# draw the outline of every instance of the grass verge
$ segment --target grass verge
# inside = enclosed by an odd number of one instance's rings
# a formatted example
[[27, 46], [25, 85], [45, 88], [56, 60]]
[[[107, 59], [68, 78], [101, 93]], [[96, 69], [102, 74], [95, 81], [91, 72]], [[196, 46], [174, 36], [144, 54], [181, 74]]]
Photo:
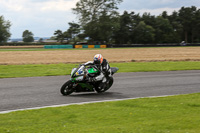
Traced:
[[48, 108], [36, 110], [19, 111], [6, 114], [0, 114], [0, 132], [5, 133], [5, 132], [22, 133], [67, 133], [73, 133], [77, 132], [84, 133], [139, 133], [169, 133], [167, 132], [176, 133], [184, 133], [188, 132], [193, 133], [198, 133], [200, 130], [200, 125], [199, 127], [200, 119], [199, 115], [200, 105], [200, 93], [194, 94], [174, 96], [158, 98], [144, 98], [131, 100], [112, 102], [95, 103], [91, 104], [79, 105], [74, 105], [62, 107], [54, 108]]
[[[72, 68], [76, 66], [74, 65], [79, 65], [77, 64], [37, 64], [35, 65], [32, 64], [28, 65], [0, 65], [0, 78], [22, 77], [26, 77], [45, 76], [50, 76], [65, 75], [70, 74]], [[119, 72], [138, 72], [157, 71], [167, 71], [186, 70], [200, 70], [200, 62], [197, 62], [182, 61], [178, 62], [140, 62], [120, 63], [110, 63], [111, 67], [118, 67], [119, 69], [118, 73]]]

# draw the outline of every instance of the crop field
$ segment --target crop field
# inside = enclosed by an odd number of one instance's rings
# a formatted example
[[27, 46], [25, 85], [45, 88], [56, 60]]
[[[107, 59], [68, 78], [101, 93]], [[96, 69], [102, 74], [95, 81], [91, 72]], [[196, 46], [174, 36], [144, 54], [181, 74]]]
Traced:
[[116, 49], [111, 48], [103, 49], [84, 49], [56, 50], [24, 50], [26, 51], [20, 50], [14, 51], [4, 50], [0, 49], [0, 65], [17, 64], [15, 65], [26, 64], [47, 64], [68, 63], [80, 63], [88, 61], [93, 59], [93, 56], [98, 53], [100, 53], [110, 62], [142, 62], [169, 61], [200, 61], [200, 47], [167, 47], [163, 48], [120, 48], [122, 49], [114, 48]]

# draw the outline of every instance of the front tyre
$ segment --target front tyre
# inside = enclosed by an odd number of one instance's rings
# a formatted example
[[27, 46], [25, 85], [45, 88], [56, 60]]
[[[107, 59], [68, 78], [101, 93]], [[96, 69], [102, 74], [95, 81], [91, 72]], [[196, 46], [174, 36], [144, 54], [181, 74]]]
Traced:
[[60, 90], [61, 94], [64, 95], [71, 95], [69, 94], [73, 93], [74, 89], [73, 88], [73, 82], [70, 80], [68, 81], [64, 84], [63, 85]]

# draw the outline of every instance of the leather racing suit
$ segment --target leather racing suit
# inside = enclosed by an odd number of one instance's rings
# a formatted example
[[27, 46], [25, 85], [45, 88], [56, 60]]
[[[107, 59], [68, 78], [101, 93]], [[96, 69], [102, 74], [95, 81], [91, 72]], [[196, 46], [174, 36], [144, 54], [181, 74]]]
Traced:
[[[93, 78], [94, 81], [101, 81], [102, 79], [102, 82], [107, 82], [105, 81], [107, 80], [104, 81], [104, 78], [109, 77], [107, 76], [111, 77], [111, 71], [110, 66], [107, 60], [105, 59], [103, 59], [103, 63], [102, 61], [101, 65], [96, 65], [99, 70], [100, 70], [100, 74]], [[84, 64], [86, 66], [92, 65], [95, 65], [93, 61], [89, 61]]]

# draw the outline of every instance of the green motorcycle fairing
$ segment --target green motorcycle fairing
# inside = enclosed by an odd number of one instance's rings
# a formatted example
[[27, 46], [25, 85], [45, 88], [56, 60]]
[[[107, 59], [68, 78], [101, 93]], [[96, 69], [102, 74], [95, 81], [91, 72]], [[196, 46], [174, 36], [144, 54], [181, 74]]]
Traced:
[[89, 70], [88, 68], [88, 73], [98, 73], [99, 71], [98, 70], [94, 68], [90, 68]]
[[90, 68], [86, 68], [82, 66], [77, 69], [73, 68], [75, 69], [72, 69], [71, 76], [71, 80], [74, 84], [75, 82], [77, 83], [83, 88], [87, 88], [91, 90], [94, 88], [89, 84], [87, 82], [83, 83], [78, 82], [81, 81], [83, 81], [84, 75], [85, 72], [89, 74], [96, 74], [100, 72], [96, 69], [92, 67], [93, 68], [88, 67]]

